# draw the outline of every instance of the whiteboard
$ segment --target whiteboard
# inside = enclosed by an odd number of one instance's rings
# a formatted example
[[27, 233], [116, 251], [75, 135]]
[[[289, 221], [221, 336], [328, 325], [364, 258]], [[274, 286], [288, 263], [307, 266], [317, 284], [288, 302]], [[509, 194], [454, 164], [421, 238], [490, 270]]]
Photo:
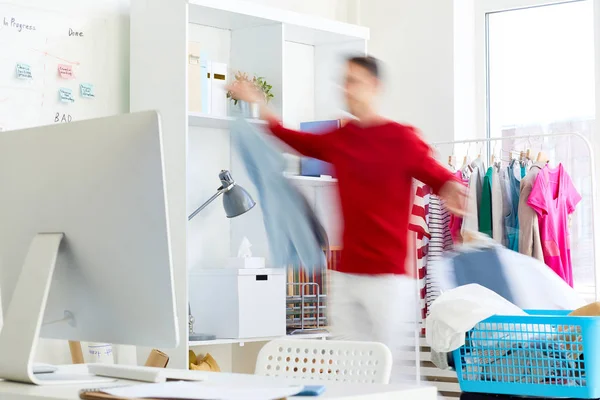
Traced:
[[[0, 129], [9, 130], [54, 123], [56, 114], [71, 116], [71, 121], [129, 112], [129, 0], [0, 0]], [[71, 362], [68, 346], [65, 341], [40, 339], [35, 361], [56, 364], [66, 364]], [[16, 79], [16, 63], [25, 63], [31, 66], [33, 80], [25, 81]], [[79, 86], [81, 82], [94, 84], [95, 98], [84, 101], [79, 94]], [[58, 90], [62, 87], [71, 89], [75, 97], [72, 105], [58, 101]], [[61, 79], [58, 75], [58, 64], [72, 65], [74, 76], [72, 80]], [[16, 24], [33, 25], [35, 30], [14, 27], [11, 23], [13, 17]], [[117, 349], [117, 359], [127, 358], [126, 352], [120, 345]], [[83, 36], [69, 34], [69, 30], [83, 32]], [[130, 363], [135, 363], [135, 349], [133, 351]], [[8, 27], [3, 23], [8, 17]]]
[[[107, 61], [106, 19], [83, 16], [68, 15], [54, 11], [0, 2], [0, 130], [8, 130], [85, 119], [109, 114], [109, 85], [103, 85], [103, 70], [106, 74]], [[31, 70], [31, 79], [19, 79], [17, 72], [17, 64], [26, 65]], [[93, 92], [84, 97], [81, 93], [81, 84], [87, 87], [92, 84]], [[67, 93], [70, 89], [72, 101], [62, 101], [58, 93]], [[62, 67], [63, 74], [59, 74], [59, 67]]]

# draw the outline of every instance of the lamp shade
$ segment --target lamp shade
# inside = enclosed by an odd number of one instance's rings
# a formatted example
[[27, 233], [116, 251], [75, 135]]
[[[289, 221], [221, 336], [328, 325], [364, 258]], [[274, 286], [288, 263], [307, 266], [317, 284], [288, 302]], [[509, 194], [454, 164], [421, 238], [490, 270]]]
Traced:
[[253, 208], [256, 204], [248, 192], [243, 188], [235, 184], [231, 189], [223, 194], [223, 204], [227, 218], [234, 218], [243, 214]]
[[223, 205], [227, 218], [234, 218], [243, 214], [253, 208], [256, 204], [248, 192], [243, 188], [235, 183], [229, 171], [221, 171], [219, 177], [224, 188], [228, 188], [223, 194]]

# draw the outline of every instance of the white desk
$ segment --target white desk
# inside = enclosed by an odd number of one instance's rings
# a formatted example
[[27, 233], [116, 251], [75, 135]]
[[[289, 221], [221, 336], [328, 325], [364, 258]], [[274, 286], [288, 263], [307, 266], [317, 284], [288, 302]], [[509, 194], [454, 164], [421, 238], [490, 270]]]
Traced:
[[[411, 387], [396, 385], [368, 384], [356, 384], [332, 382], [322, 382], [327, 388], [324, 394], [313, 399], [335, 400], [437, 400], [437, 390], [433, 387]], [[119, 381], [101, 385], [83, 385], [37, 386], [0, 381], [0, 400], [78, 400], [80, 389], [132, 384], [136, 382], [120, 380]], [[298, 384], [299, 381], [239, 374], [221, 373], [211, 373], [195, 371], [181, 372], [191, 378], [218, 383], [223, 382], [234, 384], [266, 382], [281, 382]], [[85, 370], [85, 366], [67, 366], [60, 369], [65, 372], [77, 373]], [[292, 399], [312, 399], [309, 397], [295, 397]], [[316, 383], [312, 380], [311, 385]]]

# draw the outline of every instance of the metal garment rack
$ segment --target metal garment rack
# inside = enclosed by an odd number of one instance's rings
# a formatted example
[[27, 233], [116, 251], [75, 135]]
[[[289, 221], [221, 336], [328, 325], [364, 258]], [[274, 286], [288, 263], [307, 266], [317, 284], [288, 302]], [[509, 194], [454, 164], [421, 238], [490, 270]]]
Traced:
[[562, 137], [578, 137], [586, 146], [590, 157], [590, 161], [589, 165], [591, 181], [591, 194], [592, 232], [592, 240], [593, 246], [592, 251], [594, 263], [594, 279], [595, 285], [594, 292], [596, 301], [600, 301], [600, 272], [598, 266], [597, 254], [600, 243], [600, 235], [599, 216], [596, 210], [596, 201], [597, 197], [596, 188], [596, 171], [595, 158], [592, 145], [588, 138], [579, 133], [559, 133], [555, 134], [518, 135], [515, 136], [493, 138], [462, 140], [456, 141], [434, 142], [429, 144], [434, 147], [449, 145], [453, 146], [463, 144], [473, 144], [499, 142], [511, 140], [528, 139], [538, 138], [547, 139]]

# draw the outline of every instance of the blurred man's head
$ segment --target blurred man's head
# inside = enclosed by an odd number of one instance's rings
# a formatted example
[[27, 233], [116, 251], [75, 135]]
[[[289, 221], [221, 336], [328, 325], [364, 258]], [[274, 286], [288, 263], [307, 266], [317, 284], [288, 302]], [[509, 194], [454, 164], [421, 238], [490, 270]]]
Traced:
[[381, 83], [379, 61], [373, 57], [365, 56], [353, 57], [348, 59], [347, 64], [345, 82], [345, 94], [349, 112], [360, 118], [362, 114], [371, 109], [374, 105], [375, 98], [379, 92]]

